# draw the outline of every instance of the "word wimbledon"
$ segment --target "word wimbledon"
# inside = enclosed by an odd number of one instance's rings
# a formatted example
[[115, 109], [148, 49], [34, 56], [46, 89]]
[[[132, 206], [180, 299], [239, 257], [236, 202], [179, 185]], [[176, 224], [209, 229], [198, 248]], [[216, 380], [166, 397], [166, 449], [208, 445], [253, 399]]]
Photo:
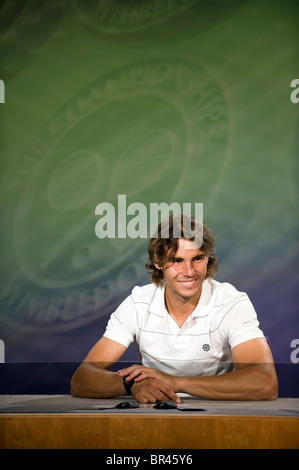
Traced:
[[[118, 201], [117, 216], [113, 205], [107, 202], [103, 202], [97, 205], [95, 210], [95, 214], [101, 216], [95, 227], [95, 233], [98, 238], [129, 238], [133, 239], [140, 238], [146, 238], [154, 236], [160, 221], [164, 221], [161, 231], [161, 238], [169, 238], [169, 226], [167, 220], [171, 212], [178, 222], [174, 224], [174, 229], [173, 234], [174, 238], [180, 238], [180, 215], [183, 214], [183, 220], [184, 232], [188, 234], [188, 238], [193, 238], [199, 248], [202, 244], [202, 231], [203, 209], [203, 203], [194, 203], [195, 230], [191, 230], [191, 219], [192, 203], [183, 203], [181, 208], [179, 203], [174, 202], [169, 205], [165, 202], [157, 203], [150, 203], [149, 218], [146, 207], [143, 203], [137, 202], [132, 202], [127, 208], [126, 199], [126, 195], [118, 195]], [[134, 216], [128, 221], [127, 216]], [[150, 230], [148, 235], [148, 225]], [[117, 236], [116, 233], [116, 225], [117, 227]]]

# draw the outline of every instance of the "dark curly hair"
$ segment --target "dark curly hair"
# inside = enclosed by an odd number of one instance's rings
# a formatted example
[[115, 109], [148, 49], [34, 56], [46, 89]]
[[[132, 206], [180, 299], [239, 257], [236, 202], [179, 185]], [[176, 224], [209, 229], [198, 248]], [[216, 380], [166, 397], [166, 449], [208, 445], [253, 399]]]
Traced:
[[[191, 216], [189, 225], [193, 234], [192, 238], [183, 225], [185, 215], [181, 214], [178, 216], [171, 216], [160, 223], [154, 236], [150, 239], [148, 247], [149, 261], [146, 263], [146, 267], [153, 283], [158, 286], [162, 286], [164, 281], [163, 270], [156, 268], [155, 263], [162, 268], [170, 261], [175, 254], [178, 248], [178, 239], [183, 238], [193, 240], [198, 239], [198, 234], [200, 231], [200, 236], [201, 244], [200, 248], [204, 254], [209, 257], [207, 268], [206, 278], [213, 278], [218, 269], [218, 263], [216, 255], [215, 239], [210, 229], [202, 223], [196, 220]], [[167, 238], [164, 237], [163, 228], [166, 224], [169, 231]]]

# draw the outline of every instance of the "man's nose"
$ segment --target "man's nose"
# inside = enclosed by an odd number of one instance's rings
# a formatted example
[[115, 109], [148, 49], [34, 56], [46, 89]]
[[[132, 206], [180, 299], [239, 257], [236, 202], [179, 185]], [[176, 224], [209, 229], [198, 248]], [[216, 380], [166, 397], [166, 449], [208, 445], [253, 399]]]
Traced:
[[195, 271], [193, 267], [193, 266], [192, 262], [185, 262], [183, 265], [183, 269], [182, 274], [186, 275], [187, 276], [193, 276]]

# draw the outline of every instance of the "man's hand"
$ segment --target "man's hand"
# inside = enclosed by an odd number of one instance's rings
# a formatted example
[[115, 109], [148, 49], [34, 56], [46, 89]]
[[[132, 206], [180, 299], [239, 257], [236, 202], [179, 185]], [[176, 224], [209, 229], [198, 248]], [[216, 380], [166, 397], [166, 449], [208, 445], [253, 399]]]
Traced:
[[138, 365], [135, 365], [118, 371], [118, 373], [121, 377], [125, 377], [129, 381], [134, 379], [135, 383], [132, 387], [131, 391], [135, 399], [141, 403], [154, 403], [158, 401], [167, 401], [172, 400], [177, 403], [181, 403], [181, 399], [174, 393], [175, 387], [175, 377], [157, 370]]

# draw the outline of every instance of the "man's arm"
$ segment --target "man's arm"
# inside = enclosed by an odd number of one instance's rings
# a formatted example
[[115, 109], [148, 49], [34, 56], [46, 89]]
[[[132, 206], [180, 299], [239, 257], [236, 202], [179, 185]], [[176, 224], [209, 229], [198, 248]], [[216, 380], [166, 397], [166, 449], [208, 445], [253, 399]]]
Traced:
[[75, 372], [71, 380], [71, 392], [72, 396], [96, 398], [104, 398], [123, 395], [125, 391], [122, 378], [116, 373], [107, 370], [125, 353], [126, 347], [108, 338], [102, 337], [90, 351], [85, 359]]
[[[96, 398], [108, 398], [126, 394], [123, 382], [123, 377], [117, 373], [107, 370], [125, 353], [126, 347], [108, 338], [102, 337], [91, 350], [83, 362], [75, 372], [71, 380], [71, 392], [72, 396]], [[173, 389], [159, 379], [155, 378], [148, 378], [141, 383], [133, 385], [131, 390], [134, 398], [141, 403], [173, 400], [179, 402], [181, 401], [178, 396], [174, 393]]]
[[153, 369], [145, 368], [136, 365], [119, 372], [120, 375], [130, 373], [128, 380], [135, 378], [135, 382], [139, 382], [149, 377], [154, 377], [159, 379], [170, 386], [177, 393], [187, 393], [192, 395], [210, 399], [223, 400], [273, 400], [277, 398], [278, 390], [278, 385], [276, 373], [271, 352], [266, 342], [263, 338], [259, 338], [247, 341], [233, 348], [232, 353], [235, 370], [222, 375], [212, 376], [188, 377], [176, 377]]

